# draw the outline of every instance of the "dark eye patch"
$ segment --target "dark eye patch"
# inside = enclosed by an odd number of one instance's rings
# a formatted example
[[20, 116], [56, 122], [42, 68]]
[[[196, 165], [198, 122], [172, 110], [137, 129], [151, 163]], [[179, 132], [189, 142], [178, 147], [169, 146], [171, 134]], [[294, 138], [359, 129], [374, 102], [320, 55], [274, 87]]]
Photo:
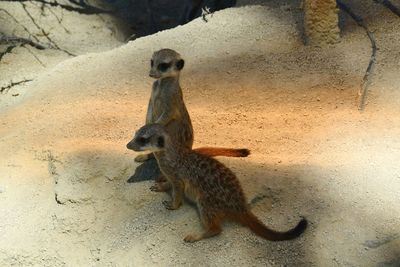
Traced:
[[158, 137], [157, 143], [158, 147], [163, 148], [164, 146], [164, 139], [161, 135], [160, 137]]
[[137, 141], [139, 145], [145, 145], [147, 143], [147, 139], [143, 137], [139, 137], [138, 139], [137, 137]]
[[168, 70], [169, 67], [170, 69], [171, 63], [160, 63], [157, 68], [158, 68], [159, 71], [164, 72]]

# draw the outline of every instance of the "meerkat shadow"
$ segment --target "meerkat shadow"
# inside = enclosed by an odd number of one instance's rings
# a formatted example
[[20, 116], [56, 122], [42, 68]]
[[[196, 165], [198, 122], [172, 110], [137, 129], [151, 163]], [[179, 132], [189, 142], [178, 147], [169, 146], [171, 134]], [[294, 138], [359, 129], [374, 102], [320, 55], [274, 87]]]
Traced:
[[127, 181], [129, 183], [135, 183], [148, 180], [154, 180], [160, 177], [161, 173], [160, 169], [159, 169], [157, 161], [155, 158], [152, 158], [147, 160], [137, 167], [133, 175], [131, 175]]

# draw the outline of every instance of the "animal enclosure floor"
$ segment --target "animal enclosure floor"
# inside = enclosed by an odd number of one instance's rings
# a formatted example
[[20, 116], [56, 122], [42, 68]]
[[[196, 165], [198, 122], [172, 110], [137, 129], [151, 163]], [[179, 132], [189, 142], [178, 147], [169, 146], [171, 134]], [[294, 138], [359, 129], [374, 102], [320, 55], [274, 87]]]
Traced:
[[[301, 21], [300, 11], [293, 6], [251, 6], [230, 9], [215, 13], [206, 23], [198, 19], [186, 25], [139, 39], [109, 51], [82, 55], [65, 61], [41, 73], [32, 82], [12, 88], [7, 94], [18, 92], [18, 99], [0, 107], [0, 266], [283, 266], [400, 266], [400, 102], [400, 19], [377, 4], [354, 1], [350, 6], [362, 16], [375, 35], [379, 49], [375, 69], [369, 89], [365, 111], [359, 113], [357, 95], [370, 55], [370, 43], [363, 30], [345, 15], [341, 43], [324, 48], [304, 47], [299, 29]], [[253, 153], [246, 159], [219, 158], [237, 173], [254, 212], [266, 225], [278, 230], [290, 229], [303, 215], [310, 221], [310, 227], [300, 239], [283, 242], [270, 242], [257, 237], [247, 229], [228, 222], [220, 236], [192, 244], [183, 243], [184, 235], [202, 229], [195, 208], [187, 204], [177, 211], [166, 210], [161, 203], [169, 195], [150, 191], [151, 182], [128, 184], [127, 180], [137, 165], [133, 160], [136, 154], [125, 147], [135, 130], [143, 124], [152, 81], [148, 76], [149, 60], [153, 51], [167, 46], [179, 51], [187, 62], [181, 76], [185, 100], [194, 125], [195, 147], [206, 145], [249, 148]]]

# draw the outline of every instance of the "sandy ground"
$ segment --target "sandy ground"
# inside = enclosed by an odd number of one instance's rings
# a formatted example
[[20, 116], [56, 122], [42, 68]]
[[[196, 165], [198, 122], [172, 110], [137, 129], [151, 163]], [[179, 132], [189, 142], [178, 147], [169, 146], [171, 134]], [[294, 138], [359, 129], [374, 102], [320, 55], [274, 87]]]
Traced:
[[[363, 16], [376, 37], [379, 48], [378, 59], [365, 111], [360, 113], [357, 109], [357, 94], [370, 54], [370, 44], [363, 30], [345, 16], [342, 40], [338, 45], [325, 48], [304, 47], [299, 30], [301, 17], [295, 6], [282, 8], [275, 5], [236, 8], [218, 12], [206, 23], [198, 19], [184, 26], [142, 38], [110, 51], [79, 56], [65, 61], [43, 72], [31, 82], [11, 90], [18, 90], [18, 100], [0, 104], [0, 266], [174, 266], [178, 265], [209, 266], [400, 266], [400, 139], [399, 99], [400, 75], [400, 19], [380, 6], [360, 1], [351, 4]], [[147, 76], [149, 58], [153, 51], [162, 47], [170, 47], [180, 52], [186, 60], [182, 81], [186, 102], [194, 124], [195, 146], [212, 145], [249, 148], [254, 153], [246, 159], [220, 159], [236, 172], [250, 201], [256, 199], [252, 209], [265, 223], [274, 228], [283, 230], [292, 227], [302, 215], [312, 223], [304, 236], [296, 240], [276, 243], [263, 240], [239, 225], [228, 223], [220, 236], [193, 244], [183, 243], [183, 236], [201, 228], [195, 208], [187, 205], [176, 211], [165, 210], [161, 203], [168, 195], [149, 191], [151, 181], [127, 185], [126, 180], [135, 169], [134, 152], [126, 150], [125, 145], [135, 130], [143, 124], [152, 81]]]

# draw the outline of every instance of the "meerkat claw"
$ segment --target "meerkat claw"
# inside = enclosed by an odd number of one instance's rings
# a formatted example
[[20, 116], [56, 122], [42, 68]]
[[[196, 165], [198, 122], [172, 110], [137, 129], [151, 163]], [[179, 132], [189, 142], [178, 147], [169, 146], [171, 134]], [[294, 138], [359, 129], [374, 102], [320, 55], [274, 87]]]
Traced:
[[172, 202], [168, 201], [163, 201], [162, 203], [166, 209], [172, 210]]
[[184, 239], [184, 241], [188, 243], [192, 243], [200, 240], [194, 235], [188, 234], [190, 235], [187, 235]]
[[157, 185], [154, 185], [150, 187], [150, 190], [154, 192], [159, 192], [159, 189]]

